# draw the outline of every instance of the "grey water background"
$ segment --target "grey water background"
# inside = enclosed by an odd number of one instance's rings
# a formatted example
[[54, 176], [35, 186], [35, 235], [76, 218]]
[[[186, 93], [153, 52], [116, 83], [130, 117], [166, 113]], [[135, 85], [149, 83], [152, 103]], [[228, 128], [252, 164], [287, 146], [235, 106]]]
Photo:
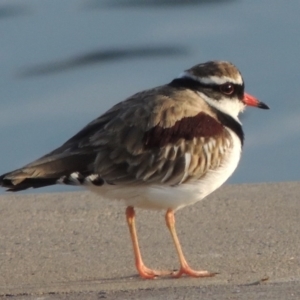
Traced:
[[[198, 63], [216, 59], [232, 61], [242, 72], [246, 85], [246, 91], [256, 96], [271, 107], [270, 111], [248, 108], [241, 118], [246, 136], [244, 151], [239, 167], [228, 182], [233, 183], [288, 181], [299, 181], [300, 117], [300, 58], [300, 1], [272, 0], [193, 0], [109, 0], [105, 1], [87, 0], [1, 0], [0, 8], [0, 174], [26, 164], [59, 146], [89, 122], [103, 113], [113, 105], [138, 91], [167, 83], [184, 70]], [[69, 190], [70, 188], [56, 186], [39, 190], [39, 192]]]

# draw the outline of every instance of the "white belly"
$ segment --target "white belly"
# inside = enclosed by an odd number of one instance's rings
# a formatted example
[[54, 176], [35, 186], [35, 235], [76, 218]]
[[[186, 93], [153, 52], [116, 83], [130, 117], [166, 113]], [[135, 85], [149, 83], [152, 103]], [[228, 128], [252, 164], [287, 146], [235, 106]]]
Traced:
[[176, 186], [158, 185], [138, 185], [136, 186], [106, 185], [98, 187], [94, 186], [90, 186], [87, 188], [103, 197], [112, 200], [123, 200], [126, 206], [131, 206], [140, 208], [162, 210], [172, 209], [176, 210], [201, 200], [218, 188], [230, 177], [236, 168], [240, 159], [241, 151], [241, 143], [236, 134], [229, 130], [233, 140], [233, 148], [228, 153], [221, 166], [214, 170], [209, 171], [204, 177], [199, 180], [193, 181]]

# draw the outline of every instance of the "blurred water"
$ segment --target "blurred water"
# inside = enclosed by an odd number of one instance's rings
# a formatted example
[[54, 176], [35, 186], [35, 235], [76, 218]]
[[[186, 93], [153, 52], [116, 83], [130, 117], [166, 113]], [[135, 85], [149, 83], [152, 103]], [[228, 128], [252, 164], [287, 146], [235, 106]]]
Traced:
[[[241, 163], [229, 182], [233, 183], [299, 180], [300, 114], [299, 55], [300, 51], [299, 18], [300, 2], [281, 0], [236, 0], [194, 1], [150, 0], [113, 1], [79, 0], [10, 0], [0, 2], [0, 96], [1, 109], [0, 114], [0, 174], [17, 168], [56, 148], [90, 121], [118, 102], [138, 91], [168, 82], [184, 70], [198, 63], [214, 59], [230, 60], [240, 68], [246, 82], [246, 90], [272, 107], [270, 111], [248, 109], [242, 118], [246, 135], [246, 142]], [[58, 191], [57, 186], [39, 191]]]

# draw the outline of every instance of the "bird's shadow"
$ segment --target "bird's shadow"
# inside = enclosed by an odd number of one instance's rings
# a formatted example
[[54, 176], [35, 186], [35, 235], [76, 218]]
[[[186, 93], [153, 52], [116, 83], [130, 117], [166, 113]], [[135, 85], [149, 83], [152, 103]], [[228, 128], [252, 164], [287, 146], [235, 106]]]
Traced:
[[179, 46], [143, 46], [145, 47], [119, 48], [115, 48], [104, 50], [98, 50], [79, 55], [66, 59], [49, 63], [46, 63], [34, 66], [26, 67], [22, 70], [17, 73], [18, 78], [19, 77], [38, 76], [43, 75], [47, 75], [59, 72], [68, 71], [77, 68], [111, 61], [140, 58], [151, 57], [174, 56], [185, 55], [189, 54], [188, 53], [187, 49]]
[[22, 5], [5, 4], [1, 4], [3, 5], [0, 5], [0, 20], [3, 19], [15, 17], [28, 13], [28, 10], [26, 6]]
[[235, 0], [141, 0], [111, 0], [103, 1], [95, 0], [91, 0], [85, 3], [85, 8], [90, 9], [113, 8], [129, 8], [133, 7], [148, 8], [150, 7], [155, 8], [169, 7], [180, 6], [180, 7], [184, 6], [207, 5], [220, 4], [237, 1]]

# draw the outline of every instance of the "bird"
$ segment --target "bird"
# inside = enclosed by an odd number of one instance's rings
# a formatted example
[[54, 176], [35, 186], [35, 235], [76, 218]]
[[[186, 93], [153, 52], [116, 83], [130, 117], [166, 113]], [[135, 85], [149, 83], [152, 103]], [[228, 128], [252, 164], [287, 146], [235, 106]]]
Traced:
[[[216, 274], [205, 270], [195, 270], [190, 267], [184, 255], [175, 227], [175, 211], [200, 201], [217, 189], [232, 175], [240, 160], [244, 142], [244, 133], [238, 116], [248, 106], [264, 109], [270, 109], [267, 105], [244, 91], [244, 80], [236, 66], [229, 62], [215, 60], [198, 64], [185, 71], [167, 84], [139, 92], [117, 104], [88, 124], [60, 147], [23, 167], [0, 176], [0, 186], [12, 192], [33, 188], [39, 188], [56, 184], [79, 185], [109, 200], [119, 200], [125, 204], [127, 221], [134, 253], [135, 265], [139, 276], [145, 279], [154, 279], [160, 276], [169, 276], [177, 279], [182, 276], [199, 277], [210, 277]], [[165, 221], [172, 238], [179, 259], [180, 267], [176, 270], [154, 270], [144, 264], [139, 245], [135, 222], [136, 217], [135, 208], [165, 211]]]

